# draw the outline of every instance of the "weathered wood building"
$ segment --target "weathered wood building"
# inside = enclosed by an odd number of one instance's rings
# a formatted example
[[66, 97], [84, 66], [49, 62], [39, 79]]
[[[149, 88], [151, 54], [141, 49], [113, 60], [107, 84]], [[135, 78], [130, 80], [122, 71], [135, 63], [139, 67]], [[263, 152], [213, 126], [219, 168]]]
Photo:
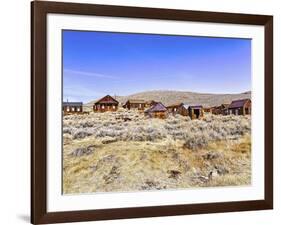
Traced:
[[204, 107], [203, 109], [204, 113], [212, 113], [214, 109], [214, 107]]
[[109, 95], [106, 95], [106, 96], [95, 102], [93, 106], [93, 111], [96, 112], [102, 112], [113, 111], [117, 111], [118, 109], [119, 102], [115, 99]]
[[188, 105], [184, 104], [185, 103], [182, 103], [178, 104], [167, 106], [167, 108], [169, 112], [170, 113], [174, 115], [177, 114], [179, 114], [183, 116], [188, 116], [189, 112], [188, 114]]
[[225, 103], [220, 106], [220, 111], [222, 115], [227, 115], [228, 113], [228, 109], [230, 104], [227, 104]]
[[231, 114], [238, 115], [250, 115], [251, 113], [251, 100], [249, 99], [242, 99], [238, 100], [232, 101], [228, 108], [228, 114], [231, 115]]
[[68, 102], [63, 102], [62, 107], [63, 112], [66, 114], [78, 113], [82, 113], [83, 111], [83, 103], [81, 102], [70, 102], [66, 101]]
[[227, 115], [228, 113], [228, 108], [230, 104], [224, 104], [226, 103], [222, 104], [219, 106], [213, 107], [212, 110], [212, 114], [219, 115]]
[[146, 101], [145, 104], [145, 108], [149, 108], [156, 104], [157, 104], [157, 102], [153, 100], [148, 100], [150, 101]]
[[156, 103], [155, 103], [152, 107], [148, 109], [144, 112], [146, 116], [148, 116], [152, 118], [157, 118], [164, 119], [168, 117], [168, 111], [166, 107], [160, 102]]
[[202, 105], [192, 105], [188, 106], [188, 115], [189, 115], [191, 119], [199, 119], [203, 117], [204, 116], [203, 107]]
[[144, 110], [145, 106], [146, 106], [146, 102], [144, 100], [138, 99], [130, 99], [128, 100], [127, 100], [125, 104], [123, 106], [124, 108], [129, 110], [133, 109]]

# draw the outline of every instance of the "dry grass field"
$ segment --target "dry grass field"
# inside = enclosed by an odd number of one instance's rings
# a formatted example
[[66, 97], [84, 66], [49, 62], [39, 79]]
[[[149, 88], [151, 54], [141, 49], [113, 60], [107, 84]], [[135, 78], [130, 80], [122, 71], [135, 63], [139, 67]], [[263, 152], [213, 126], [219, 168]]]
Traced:
[[250, 185], [251, 181], [251, 118], [247, 116], [223, 116], [207, 115], [201, 120], [193, 120], [179, 115], [170, 116], [166, 120], [145, 118], [142, 112], [121, 110], [117, 112], [93, 113], [86, 115], [73, 115], [63, 116], [63, 194], [102, 192], [111, 192], [170, 189], [197, 187], [204, 187]]

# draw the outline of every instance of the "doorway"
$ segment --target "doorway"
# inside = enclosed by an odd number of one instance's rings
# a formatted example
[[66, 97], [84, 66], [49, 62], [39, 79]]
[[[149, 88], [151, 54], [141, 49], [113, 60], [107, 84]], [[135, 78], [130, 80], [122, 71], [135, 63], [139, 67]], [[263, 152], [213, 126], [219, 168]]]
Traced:
[[194, 113], [197, 120], [198, 119], [200, 115], [200, 109], [194, 109]]

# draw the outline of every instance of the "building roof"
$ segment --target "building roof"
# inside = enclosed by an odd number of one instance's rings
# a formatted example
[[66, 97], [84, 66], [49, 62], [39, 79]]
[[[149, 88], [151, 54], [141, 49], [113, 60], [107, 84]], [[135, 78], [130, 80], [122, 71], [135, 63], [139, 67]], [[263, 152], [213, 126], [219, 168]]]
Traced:
[[204, 107], [201, 105], [189, 105], [188, 108], [195, 109], [201, 109]]
[[145, 100], [139, 99], [128, 99], [125, 104], [129, 103], [138, 104], [144, 104], [145, 102]]
[[188, 109], [189, 105], [187, 104], [183, 104], [183, 107], [186, 109]]
[[62, 106], [63, 104], [63, 106], [76, 107], [83, 106], [83, 102], [63, 102]]
[[249, 99], [238, 99], [240, 100], [236, 100], [232, 101], [228, 108], [239, 108], [244, 106], [247, 101], [252, 101]]
[[149, 112], [147, 113], [152, 112], [166, 112], [167, 110], [167, 108], [160, 102], [159, 102], [155, 104], [150, 108], [148, 109], [144, 112]]
[[109, 95], [107, 95], [95, 102], [95, 104], [108, 104], [110, 103], [113, 104], [118, 104], [119, 102], [115, 99]]
[[152, 105], [158, 102], [153, 100], [149, 100], [145, 102], [147, 103], [146, 104]]
[[224, 103], [220, 105], [223, 106], [221, 107], [227, 108], [231, 105], [229, 104]]
[[167, 108], [175, 108], [179, 107], [183, 105], [183, 103], [177, 103], [179, 104], [175, 104], [167, 106]]

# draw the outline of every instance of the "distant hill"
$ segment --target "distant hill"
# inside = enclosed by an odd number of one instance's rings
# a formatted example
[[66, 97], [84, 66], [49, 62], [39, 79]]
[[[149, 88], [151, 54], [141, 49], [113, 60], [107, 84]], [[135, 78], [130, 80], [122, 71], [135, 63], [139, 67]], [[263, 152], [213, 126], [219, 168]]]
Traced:
[[[251, 91], [246, 92], [237, 94], [216, 94], [202, 93], [190, 92], [178, 91], [160, 90], [155, 91], [149, 91], [137, 93], [131, 95], [125, 96], [116, 96], [116, 98], [122, 105], [129, 99], [142, 99], [147, 101], [151, 100], [160, 101], [166, 106], [182, 102], [188, 104], [199, 104], [205, 107], [215, 106], [219, 105], [223, 103], [229, 103], [233, 100], [248, 98], [252, 99], [251, 98]], [[84, 105], [88, 108], [93, 105], [96, 100], [94, 100]]]

